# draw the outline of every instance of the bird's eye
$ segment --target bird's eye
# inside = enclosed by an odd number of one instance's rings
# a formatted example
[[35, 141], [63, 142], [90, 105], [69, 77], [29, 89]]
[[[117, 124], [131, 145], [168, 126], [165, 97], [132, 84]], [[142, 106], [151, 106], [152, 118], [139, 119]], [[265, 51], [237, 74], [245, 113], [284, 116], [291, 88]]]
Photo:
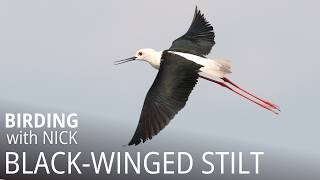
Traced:
[[138, 52], [138, 55], [141, 56], [144, 54], [142, 52]]

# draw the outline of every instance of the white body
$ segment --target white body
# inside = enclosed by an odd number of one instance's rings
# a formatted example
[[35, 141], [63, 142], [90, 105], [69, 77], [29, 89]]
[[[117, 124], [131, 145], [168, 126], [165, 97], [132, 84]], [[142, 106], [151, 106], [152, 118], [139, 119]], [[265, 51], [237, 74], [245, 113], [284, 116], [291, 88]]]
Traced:
[[225, 74], [230, 73], [231, 73], [230, 68], [231, 68], [230, 63], [229, 61], [221, 59], [210, 59], [187, 53], [186, 53], [170, 51], [169, 52], [176, 54], [203, 66], [200, 70], [203, 73], [211, 77], [217, 77], [221, 78], [225, 76]]
[[[203, 66], [204, 67], [200, 68], [201, 74], [214, 78], [215, 77], [223, 78], [226, 74], [231, 73], [230, 68], [231, 68], [230, 63], [229, 61], [222, 59], [210, 59], [191, 54], [187, 53], [178, 52], [172, 51], [168, 51], [171, 53], [181, 56], [186, 59], [194, 62]], [[140, 60], [146, 61], [153, 67], [159, 70], [162, 53], [162, 51], [156, 51], [152, 49], [141, 49], [136, 52], [136, 53], [135, 57]]]

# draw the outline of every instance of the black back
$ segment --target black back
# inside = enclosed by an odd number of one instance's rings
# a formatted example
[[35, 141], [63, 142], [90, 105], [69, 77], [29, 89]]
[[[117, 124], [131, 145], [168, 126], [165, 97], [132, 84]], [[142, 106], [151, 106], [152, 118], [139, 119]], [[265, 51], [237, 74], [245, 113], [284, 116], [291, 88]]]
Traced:
[[199, 76], [198, 74], [199, 70], [202, 66], [186, 59], [178, 55], [164, 51], [162, 55], [162, 61], [157, 76], [146, 96], [140, 117], [140, 119], [134, 135], [128, 145], [138, 144], [152, 138], [152, 136], [158, 134], [185, 105], [188, 98], [196, 83]]
[[173, 40], [172, 46], [168, 49], [170, 50], [182, 52], [189, 53], [201, 56], [204, 56], [209, 54], [211, 50], [215, 43], [214, 39], [215, 35], [213, 31], [213, 27], [210, 24], [205, 18], [203, 14], [196, 7], [195, 12], [192, 23], [188, 30], [185, 34], [174, 41]]

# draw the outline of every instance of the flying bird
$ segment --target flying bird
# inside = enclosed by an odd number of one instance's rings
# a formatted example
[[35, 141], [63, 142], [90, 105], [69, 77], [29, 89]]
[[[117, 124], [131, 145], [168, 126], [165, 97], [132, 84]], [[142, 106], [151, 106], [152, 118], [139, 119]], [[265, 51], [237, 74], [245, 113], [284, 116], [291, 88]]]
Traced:
[[174, 117], [185, 105], [192, 90], [197, 83], [199, 78], [201, 78], [220, 85], [225, 88], [274, 113], [278, 114], [280, 110], [278, 106], [255, 95], [243, 89], [228, 79], [226, 75], [231, 73], [230, 61], [223, 59], [210, 59], [206, 57], [210, 52], [215, 43], [215, 34], [212, 26], [206, 19], [203, 13], [196, 7], [192, 22], [188, 30], [185, 34], [173, 41], [171, 46], [168, 50], [158, 51], [149, 48], [138, 50], [134, 56], [123, 60], [115, 61], [116, 65], [132, 61], [146, 61], [153, 67], [158, 70], [157, 75], [145, 98], [138, 125], [133, 136], [128, 145], [137, 145], [149, 139], [158, 134]]

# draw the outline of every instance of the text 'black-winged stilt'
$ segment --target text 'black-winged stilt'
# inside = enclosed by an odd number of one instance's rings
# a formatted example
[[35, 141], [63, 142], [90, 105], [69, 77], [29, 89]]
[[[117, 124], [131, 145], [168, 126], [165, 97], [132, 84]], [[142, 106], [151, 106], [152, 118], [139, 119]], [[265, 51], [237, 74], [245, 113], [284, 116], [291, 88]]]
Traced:
[[126, 59], [114, 62], [116, 65], [136, 60], [147, 61], [153, 67], [159, 70], [155, 79], [145, 98], [139, 122], [135, 132], [131, 140], [128, 145], [137, 145], [150, 139], [161, 131], [185, 105], [191, 92], [196, 84], [199, 77], [217, 84], [228, 89], [254, 103], [278, 115], [280, 110], [278, 106], [270, 102], [258, 97], [251, 93], [241, 88], [226, 77], [226, 74], [231, 73], [230, 68], [230, 62], [223, 59], [211, 59], [204, 57], [209, 54], [214, 44], [215, 34], [211, 25], [205, 18], [203, 14], [196, 8], [192, 23], [188, 30], [185, 34], [174, 41], [169, 49], [162, 51], [156, 51], [153, 49], [141, 49], [137, 51], [133, 57]]

